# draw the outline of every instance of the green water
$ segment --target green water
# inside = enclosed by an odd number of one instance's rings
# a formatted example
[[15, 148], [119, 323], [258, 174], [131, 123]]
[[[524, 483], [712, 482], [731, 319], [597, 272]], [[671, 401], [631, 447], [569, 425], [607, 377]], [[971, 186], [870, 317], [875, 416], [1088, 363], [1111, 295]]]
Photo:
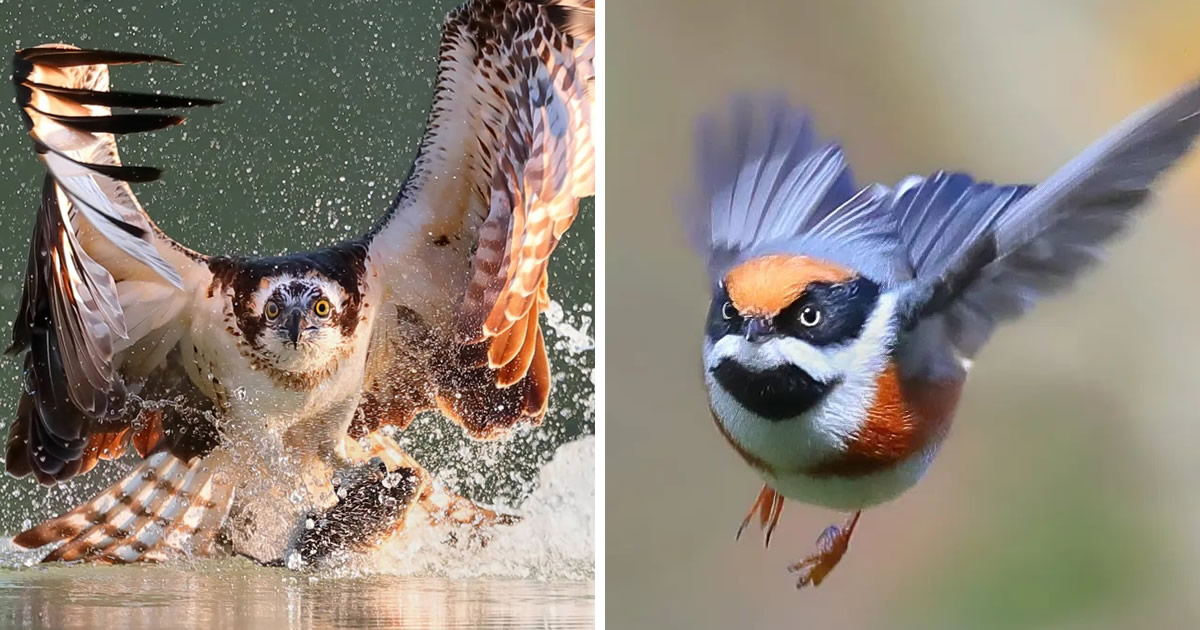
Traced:
[[223, 562], [183, 568], [55, 568], [19, 574], [0, 572], [0, 627], [72, 629], [145, 627], [152, 628], [396, 628], [592, 628], [592, 583], [543, 583], [538, 581], [424, 578], [404, 578], [379, 575], [337, 578], [290, 574]]
[[[120, 89], [164, 91], [225, 99], [224, 106], [195, 112], [182, 127], [121, 141], [124, 161], [167, 168], [164, 180], [134, 190], [160, 226], [183, 243], [206, 253], [272, 254], [322, 246], [363, 232], [386, 209], [407, 172], [423, 129], [434, 77], [440, 22], [455, 0], [407, 2], [354, 1], [290, 8], [271, 2], [108, 2], [90, 6], [73, 3], [0, 0], [0, 43], [11, 50], [56, 40], [96, 48], [131, 49], [168, 55], [189, 65], [115, 68], [111, 83]], [[223, 627], [369, 624], [401, 621], [418, 626], [502, 627], [591, 624], [591, 584], [585, 580], [545, 582], [487, 578], [317, 578], [235, 565], [197, 568], [31, 569], [0, 573], [0, 624], [16, 626], [36, 622], [51, 628], [185, 622]], [[561, 444], [594, 431], [591, 349], [571, 343], [558, 331], [591, 330], [593, 290], [593, 207], [590, 200], [558, 249], [552, 267], [552, 297], [562, 305], [564, 325], [547, 326], [556, 386], [546, 424], [499, 445], [466, 442], [458, 430], [436, 416], [420, 419], [406, 434], [411, 452], [440, 477], [467, 495], [520, 509], [538, 485], [538, 472]], [[11, 322], [19, 296], [41, 172], [5, 85], [0, 120], [0, 180], [0, 320]], [[100, 467], [80, 482], [47, 491], [27, 481], [0, 477], [0, 533], [8, 533], [86, 498], [125, 469], [121, 463]], [[0, 434], [6, 434], [19, 388], [19, 364], [10, 360], [0, 364]], [[519, 539], [514, 553], [539, 556], [537, 535]], [[470, 559], [459, 559], [458, 575], [469, 575]], [[561, 576], [553, 567], [531, 574]]]

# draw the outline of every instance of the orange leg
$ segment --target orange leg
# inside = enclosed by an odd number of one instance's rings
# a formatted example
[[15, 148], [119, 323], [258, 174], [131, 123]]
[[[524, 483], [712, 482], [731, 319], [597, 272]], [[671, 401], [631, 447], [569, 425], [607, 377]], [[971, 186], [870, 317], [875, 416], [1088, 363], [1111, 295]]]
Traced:
[[818, 587], [827, 576], [838, 564], [848, 549], [849, 542], [862, 511], [857, 511], [842, 527], [832, 526], [825, 529], [817, 540], [818, 552], [790, 566], [788, 571], [799, 574], [797, 589], [810, 585]]
[[757, 512], [759, 519], [760, 528], [764, 528], [764, 547], [768, 547], [773, 533], [777, 525], [781, 515], [784, 501], [784, 497], [765, 484], [746, 515], [737, 532], [736, 539], [739, 539]]

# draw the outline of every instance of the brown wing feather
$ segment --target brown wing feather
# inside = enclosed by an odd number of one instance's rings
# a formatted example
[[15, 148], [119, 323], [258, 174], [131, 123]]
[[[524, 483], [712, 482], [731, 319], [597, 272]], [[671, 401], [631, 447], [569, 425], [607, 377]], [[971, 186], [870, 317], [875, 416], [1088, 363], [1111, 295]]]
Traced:
[[[577, 214], [579, 197], [593, 193], [590, 127], [590, 83], [595, 79], [591, 64], [592, 32], [595, 6], [578, 5], [568, 13], [530, 10], [513, 18], [514, 29], [498, 49], [497, 56], [484, 72], [496, 93], [502, 123], [490, 181], [488, 215], [481, 227], [471, 278], [456, 318], [459, 342], [487, 348], [485, 363], [467, 365], [482, 372], [472, 378], [482, 389], [467, 394], [457, 387], [452, 391], [453, 400], [442, 400], [443, 409], [449, 408], [476, 435], [491, 435], [524, 419], [538, 422], [546, 409], [549, 392], [549, 369], [537, 315], [548, 303], [546, 270], [550, 254]], [[568, 21], [572, 24], [575, 37], [561, 27]], [[482, 416], [486, 421], [471, 421], [467, 416]]]
[[123, 276], [140, 273], [181, 289], [184, 283], [176, 264], [166, 261], [157, 245], [163, 243], [191, 255], [159, 232], [141, 208], [126, 182], [157, 179], [158, 168], [121, 165], [113, 135], [159, 128], [180, 122], [181, 116], [151, 113], [113, 114], [110, 106], [133, 108], [213, 104], [206, 100], [109, 91], [107, 63], [133, 63], [170, 60], [152, 55], [84, 50], [58, 44], [17, 51], [13, 66], [18, 102], [35, 149], [47, 169], [41, 203], [37, 214], [22, 298], [14, 326], [10, 354], [24, 354], [26, 384], [7, 443], [6, 470], [17, 476], [33, 474], [39, 482], [50, 485], [91, 469], [99, 459], [112, 458], [124, 450], [129, 421], [118, 416], [124, 404], [125, 386], [116, 366], [119, 346], [132, 344], [117, 286]]
[[[478, 437], [495, 437], [521, 421], [539, 423], [546, 410], [550, 386], [549, 365], [538, 317], [547, 304], [547, 264], [552, 251], [577, 214], [579, 199], [594, 194], [594, 153], [591, 135], [595, 3], [587, 0], [474, 0], [451, 12], [444, 24], [434, 101], [418, 157], [391, 211], [372, 233], [372, 247], [387, 277], [394, 278], [389, 299], [420, 314], [423, 328], [439, 340], [438, 351], [421, 366], [432, 378], [433, 400], [402, 395], [420, 378], [407, 373], [403, 387], [379, 376], [398, 371], [379, 358], [395, 347], [410, 346], [421, 337], [405, 337], [386, 316], [371, 342], [377, 365], [368, 369], [362, 431], [386, 422], [407, 423], [423, 403], [432, 402]], [[406, 354], [393, 360], [409, 372], [416, 363]]]

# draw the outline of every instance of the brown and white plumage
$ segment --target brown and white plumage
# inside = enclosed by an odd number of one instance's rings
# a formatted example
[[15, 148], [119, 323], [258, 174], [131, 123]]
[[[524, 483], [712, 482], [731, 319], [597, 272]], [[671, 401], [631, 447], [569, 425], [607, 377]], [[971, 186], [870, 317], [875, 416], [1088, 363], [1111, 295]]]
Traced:
[[201, 257], [161, 234], [143, 210], [126, 182], [151, 181], [161, 173], [155, 168], [120, 164], [114, 134], [151, 130], [180, 123], [182, 116], [143, 112], [113, 115], [108, 105], [143, 108], [212, 105], [216, 101], [108, 91], [108, 67], [93, 63], [99, 60], [121, 63], [171, 61], [161, 57], [47, 46], [17, 52], [14, 81], [33, 144], [48, 171], [29, 256], [27, 276], [9, 354], [25, 353], [26, 385], [8, 444], [7, 470], [18, 475], [33, 473], [43, 484], [60, 481], [90, 469], [98, 459], [124, 448], [110, 437], [116, 432], [128, 440], [131, 419], [121, 417], [126, 392], [123, 371], [148, 372], [162, 369], [169, 338], [177, 338], [186, 323], [188, 293], [209, 279]]
[[[147, 461], [88, 505], [18, 536], [18, 544], [62, 543], [53, 559], [128, 561], [151, 558], [164, 546], [203, 556], [218, 527], [232, 528], [235, 551], [253, 545], [256, 558], [278, 557], [297, 514], [337, 506], [329, 475], [374, 455], [420, 473], [419, 503], [436, 517], [477, 523], [504, 520], [455, 496], [448, 509], [431, 505], [428, 475], [377, 430], [384, 424], [406, 425], [418, 411], [440, 407], [477, 437], [495, 437], [521, 421], [539, 422], [545, 412], [551, 377], [537, 315], [547, 304], [546, 259], [575, 216], [579, 197], [592, 194], [591, 100], [594, 3], [568, 1], [476, 0], [451, 13], [446, 22], [435, 99], [417, 161], [392, 207], [369, 235], [320, 250], [272, 258], [205, 256], [179, 245], [155, 227], [125, 182], [155, 180], [158, 169], [120, 165], [114, 134], [160, 129], [183, 120], [174, 113], [115, 114], [107, 107], [178, 108], [215, 101], [109, 91], [108, 64], [170, 61], [151, 55], [45, 47], [18, 51], [15, 78], [32, 139], [48, 171], [11, 352], [25, 354], [27, 385], [8, 442], [7, 471], [53, 485], [134, 448]], [[201, 510], [205, 527], [163, 537], [155, 523]], [[158, 483], [183, 471], [206, 471], [191, 482], [214, 488], [202, 504], [180, 504], [200, 496], [185, 482]], [[297, 507], [279, 498], [297, 484], [308, 488], [309, 504]], [[370, 437], [374, 446], [365, 452], [347, 437]], [[231, 468], [229, 477], [205, 481], [211, 469]], [[133, 519], [113, 505], [139, 506]]]
[[[385, 299], [405, 309], [377, 328], [372, 348], [414, 344], [414, 327], [441, 341], [445, 351], [431, 356], [374, 362], [367, 375], [368, 422], [408, 425], [416, 411], [436, 405], [478, 437], [492, 437], [521, 421], [540, 422], [549, 397], [549, 365], [537, 315], [548, 305], [546, 265], [551, 252], [576, 215], [578, 199], [594, 194], [594, 152], [591, 131], [592, 85], [595, 79], [594, 2], [472, 2], [451, 13], [445, 22], [434, 102], [418, 158], [393, 207], [373, 232], [371, 254], [389, 283]], [[398, 388], [393, 375], [416, 368], [411, 363], [430, 365], [436, 381], [416, 393], [403, 378]], [[439, 273], [449, 268], [461, 271], [448, 277]]]

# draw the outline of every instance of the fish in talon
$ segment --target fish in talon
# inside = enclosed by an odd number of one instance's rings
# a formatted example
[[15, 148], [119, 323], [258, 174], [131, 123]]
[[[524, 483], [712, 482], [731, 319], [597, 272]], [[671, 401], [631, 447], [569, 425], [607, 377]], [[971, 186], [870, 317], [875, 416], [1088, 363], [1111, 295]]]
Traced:
[[405, 525], [406, 516], [414, 503], [421, 485], [420, 475], [413, 469], [403, 468], [389, 472], [385, 466], [379, 464], [353, 482], [348, 481], [338, 489], [338, 504], [323, 513], [309, 515], [301, 525], [292, 548], [306, 565], [349, 552], [364, 552], [376, 547]]

